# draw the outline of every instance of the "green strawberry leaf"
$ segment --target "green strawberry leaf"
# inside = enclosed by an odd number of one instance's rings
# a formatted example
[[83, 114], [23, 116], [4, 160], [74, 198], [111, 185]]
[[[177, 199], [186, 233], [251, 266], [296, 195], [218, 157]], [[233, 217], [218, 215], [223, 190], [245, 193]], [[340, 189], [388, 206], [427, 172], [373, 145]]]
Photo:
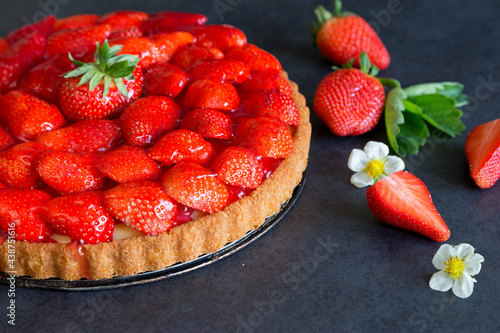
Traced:
[[407, 154], [417, 154], [419, 150], [419, 146], [423, 146], [426, 142], [426, 138], [430, 135], [428, 128], [423, 120], [417, 115], [413, 113], [409, 112], [403, 112], [404, 120], [403, 124], [399, 125], [400, 129], [400, 133], [396, 135], [396, 139], [398, 143], [398, 154], [403, 157]]
[[396, 137], [400, 132], [400, 128], [399, 125], [404, 123], [405, 119], [404, 120], [403, 112], [405, 108], [403, 101], [407, 96], [404, 90], [400, 88], [395, 88], [390, 91], [387, 97], [385, 105], [385, 110], [384, 114], [387, 133], [388, 139], [390, 144], [394, 151], [396, 151], [399, 155], [399, 148], [398, 141]]
[[412, 97], [421, 95], [432, 94], [438, 94], [442, 95], [447, 96], [456, 100], [457, 104], [456, 106], [459, 107], [469, 104], [466, 100], [466, 95], [462, 93], [464, 87], [463, 84], [456, 82], [443, 82], [439, 83], [428, 83], [420, 84], [408, 87], [404, 89], [408, 96], [408, 97]]

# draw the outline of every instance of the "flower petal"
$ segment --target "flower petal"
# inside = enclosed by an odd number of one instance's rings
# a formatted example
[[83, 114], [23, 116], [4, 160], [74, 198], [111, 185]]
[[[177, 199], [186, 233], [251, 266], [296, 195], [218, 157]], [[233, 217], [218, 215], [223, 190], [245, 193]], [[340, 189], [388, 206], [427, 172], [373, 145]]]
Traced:
[[382, 158], [388, 155], [389, 151], [389, 149], [387, 145], [381, 142], [371, 141], [370, 141], [365, 145], [364, 150], [365, 152], [369, 158], [370, 159], [378, 158]]
[[351, 178], [351, 183], [357, 187], [360, 188], [367, 186], [373, 185], [374, 183], [374, 179], [364, 172], [361, 171], [354, 174]]
[[385, 173], [388, 175], [395, 172], [404, 170], [405, 166], [405, 165], [404, 161], [400, 158], [395, 156], [387, 156], [384, 168]]
[[450, 255], [450, 251], [452, 250], [452, 246], [448, 244], [444, 244], [440, 246], [440, 247], [433, 258], [432, 262], [433, 264], [437, 269], [441, 269], [445, 268], [445, 262], [449, 260], [451, 256]]
[[452, 288], [454, 283], [454, 279], [448, 275], [448, 274], [443, 271], [439, 271], [439, 272], [434, 273], [429, 282], [429, 285], [431, 289], [439, 291], [447, 291]]
[[348, 161], [348, 165], [349, 169], [355, 172], [358, 172], [364, 169], [369, 161], [369, 157], [367, 155], [363, 150], [357, 149], [353, 149], [349, 157]]
[[462, 298], [466, 298], [470, 296], [473, 292], [474, 284], [473, 280], [471, 276], [467, 274], [462, 274], [455, 280], [455, 284], [453, 286], [452, 290], [454, 294], [458, 297]]
[[474, 249], [471, 245], [466, 243], [462, 243], [457, 246], [455, 246], [456, 252], [456, 256], [461, 259], [463, 260], [467, 255], [474, 253]]
[[481, 254], [474, 253], [467, 256], [464, 261], [464, 271], [469, 274], [471, 275], [475, 275], [479, 273], [481, 269], [481, 264], [484, 260], [484, 258]]

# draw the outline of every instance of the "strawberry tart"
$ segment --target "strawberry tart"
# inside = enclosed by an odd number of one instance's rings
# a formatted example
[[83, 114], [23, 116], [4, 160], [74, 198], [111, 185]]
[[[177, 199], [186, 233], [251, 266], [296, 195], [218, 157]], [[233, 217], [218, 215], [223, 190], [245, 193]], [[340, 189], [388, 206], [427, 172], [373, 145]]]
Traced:
[[199, 14], [175, 12], [146, 13], [138, 11], [122, 10], [103, 15], [82, 14], [60, 19], [51, 16], [8, 33], [0, 43], [0, 271], [11, 275], [68, 280], [89, 279], [98, 280], [159, 270], [218, 250], [257, 228], [289, 200], [307, 166], [311, 129], [309, 110], [295, 83], [289, 80], [280, 63], [272, 54], [248, 42], [243, 31], [229, 25], [206, 24], [207, 17]]

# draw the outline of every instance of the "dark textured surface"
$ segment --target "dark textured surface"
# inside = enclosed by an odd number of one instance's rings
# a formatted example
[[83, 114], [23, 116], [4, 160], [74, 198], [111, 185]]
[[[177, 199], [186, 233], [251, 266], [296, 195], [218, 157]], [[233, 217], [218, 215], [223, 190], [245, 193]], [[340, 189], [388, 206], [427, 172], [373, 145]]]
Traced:
[[[430, 260], [440, 245], [421, 236], [380, 223], [367, 208], [364, 189], [357, 189], [348, 182], [351, 174], [346, 165], [350, 150], [363, 147], [368, 140], [385, 140], [382, 125], [362, 137], [335, 138], [316, 116], [312, 115], [313, 130], [308, 181], [299, 201], [285, 219], [262, 238], [243, 250], [210, 266], [182, 276], [146, 285], [99, 292], [57, 292], [16, 288], [16, 330], [22, 332], [164, 331], [187, 332], [284, 332], [354, 331], [361, 332], [417, 332], [500, 331], [500, 310], [499, 263], [500, 183], [487, 190], [477, 189], [469, 177], [466, 158], [463, 149], [467, 133], [476, 125], [499, 117], [500, 89], [500, 21], [496, 18], [500, 11], [500, 1], [458, 1], [365, 0], [344, 2], [344, 7], [374, 22], [392, 57], [391, 67], [380, 75], [399, 79], [404, 86], [425, 82], [450, 80], [464, 83], [472, 104], [464, 109], [464, 121], [467, 127], [463, 134], [453, 139], [432, 139], [417, 157], [404, 158], [408, 169], [425, 182], [439, 211], [451, 229], [450, 244], [470, 243], [486, 258], [473, 294], [466, 300], [431, 290], [427, 283], [435, 270]], [[195, 1], [42, 0], [29, 3], [2, 0], [0, 16], [0, 34], [4, 34], [46, 11], [61, 17], [84, 12], [102, 13], [124, 8], [148, 11], [179, 10], [199, 12], [209, 16], [209, 22], [233, 24], [245, 31], [249, 41], [269, 50], [278, 57], [311, 106], [315, 88], [331, 67], [312, 46], [308, 26], [313, 17], [313, 9], [322, 1], [261, 1], [237, 0]], [[7, 322], [8, 288], [0, 285], [0, 331], [15, 330]], [[225, 13], [216, 12], [215, 5], [227, 5]], [[388, 10], [394, 2], [399, 3], [392, 15]]]

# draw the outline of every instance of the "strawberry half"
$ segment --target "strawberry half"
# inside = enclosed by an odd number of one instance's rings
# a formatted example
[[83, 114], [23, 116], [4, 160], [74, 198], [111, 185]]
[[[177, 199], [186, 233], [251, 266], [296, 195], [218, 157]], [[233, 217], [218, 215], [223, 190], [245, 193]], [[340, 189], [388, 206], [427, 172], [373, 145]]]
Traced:
[[179, 126], [182, 129], [187, 129], [198, 133], [207, 138], [223, 139], [227, 140], [232, 138], [231, 118], [227, 115], [219, 111], [211, 109], [195, 109], [186, 114], [183, 118]]
[[0, 189], [0, 229], [7, 233], [12, 229], [12, 224], [15, 224], [15, 239], [19, 241], [36, 242], [41, 242], [49, 238], [52, 232], [52, 227], [43, 220], [43, 216], [45, 212], [45, 205], [52, 198], [49, 194], [43, 191], [35, 190]]
[[9, 32], [6, 36], [7, 41], [12, 45], [25, 38], [34, 32], [40, 33], [44, 36], [47, 37], [53, 32], [54, 26], [56, 19], [54, 15], [49, 15], [34, 23], [26, 25], [13, 31]]
[[113, 233], [115, 222], [114, 218], [104, 208], [103, 194], [100, 192], [86, 192], [67, 195], [55, 198], [49, 201], [46, 206], [46, 216], [45, 220], [55, 229], [61, 233], [70, 237], [73, 242], [85, 244], [95, 244], [112, 240]]
[[260, 48], [253, 44], [248, 44], [243, 47], [236, 47], [229, 49], [226, 55], [226, 59], [232, 59], [240, 61], [246, 63], [252, 71], [273, 70], [279, 73], [283, 70], [281, 64], [274, 55]]
[[404, 171], [400, 171], [391, 174], [387, 177], [377, 182], [367, 190], [367, 199], [369, 208], [375, 216], [384, 222], [393, 225], [419, 233], [436, 241], [447, 241], [450, 235], [450, 232], [446, 224], [436, 209], [432, 201], [431, 196], [423, 182], [411, 173]]
[[122, 183], [136, 180], [153, 179], [157, 178], [160, 174], [160, 165], [148, 156], [148, 155], [144, 149], [137, 147], [124, 145], [99, 157], [96, 163], [97, 168], [104, 174], [115, 181]]
[[277, 92], [293, 97], [293, 92], [289, 82], [276, 71], [272, 70], [261, 70], [252, 72], [251, 77], [247, 80], [241, 84], [236, 87], [243, 99], [247, 98], [254, 93]]
[[209, 142], [204, 140], [200, 134], [186, 129], [179, 129], [166, 134], [157, 141], [154, 146], [149, 149], [148, 153], [151, 158], [168, 166], [184, 161], [192, 161], [201, 164], [208, 164], [215, 154], [214, 148]]
[[247, 43], [247, 38], [243, 31], [233, 26], [226, 24], [206, 24], [204, 25], [192, 26], [186, 29], [188, 31], [192, 33], [196, 38], [195, 45], [206, 47], [215, 47], [224, 52], [233, 47], [244, 47]]
[[256, 189], [262, 182], [264, 174], [264, 172], [262, 160], [255, 153], [248, 149], [241, 147], [232, 146], [227, 148], [220, 154], [216, 156], [212, 164], [213, 169], [217, 174], [217, 178], [224, 183], [228, 185], [238, 186], [244, 188]]
[[50, 150], [79, 153], [104, 153], [120, 146], [123, 142], [121, 132], [121, 122], [117, 120], [104, 120], [97, 119], [93, 120], [83, 120], [72, 124], [63, 128], [41, 134], [34, 140]]
[[71, 16], [57, 19], [54, 25], [54, 33], [62, 30], [70, 30], [82, 27], [90, 26], [95, 25], [100, 16], [95, 14], [79, 14]]
[[106, 14], [102, 16], [97, 20], [96, 24], [107, 24], [111, 26], [113, 32], [123, 30], [132, 27], [139, 27], [143, 24], [141, 23], [148, 18], [148, 14], [144, 12], [140, 11], [128, 10], [118, 10]]
[[465, 147], [466, 154], [470, 167], [470, 174], [475, 183], [481, 188], [488, 188], [494, 185], [500, 177], [500, 118], [477, 126], [469, 133], [466, 140]]
[[104, 196], [104, 204], [108, 212], [120, 221], [137, 230], [145, 234], [152, 235], [156, 235], [169, 230], [173, 225], [172, 219], [177, 215], [177, 203], [166, 194], [161, 184], [149, 181], [136, 181], [120, 185], [106, 192]]
[[83, 154], [53, 151], [46, 151], [40, 155], [36, 168], [38, 173], [44, 182], [58, 192], [63, 194], [77, 192], [102, 189], [104, 185], [104, 180], [105, 176], [99, 171], [95, 165], [95, 154]]
[[207, 17], [201, 14], [184, 12], [165, 11], [152, 14], [141, 24], [141, 29], [145, 35], [152, 35], [164, 32], [170, 32], [183, 30], [187, 27], [194, 25], [202, 25], [207, 21]]
[[186, 206], [209, 213], [213, 213], [222, 209], [226, 206], [228, 199], [228, 191], [226, 186], [218, 180], [214, 173], [208, 169], [196, 163], [190, 162], [182, 162], [173, 167], [165, 174], [162, 182], [166, 193], [176, 201]]
[[33, 189], [39, 186], [41, 182], [40, 178], [36, 170], [36, 160], [45, 149], [42, 145], [32, 142], [26, 142], [15, 145], [11, 148], [0, 153], [0, 180], [10, 187], [20, 189]]
[[116, 45], [110, 48], [106, 40], [102, 46], [98, 42], [94, 62], [86, 63], [74, 60], [70, 54], [70, 58], [77, 68], [65, 75], [59, 90], [59, 98], [61, 110], [67, 119], [74, 120], [101, 119], [118, 115], [127, 105], [140, 97], [142, 90], [143, 77], [141, 68], [137, 65], [140, 59], [133, 55], [118, 55], [122, 46]]
[[213, 60], [220, 59], [224, 58], [224, 53], [220, 50], [214, 47], [205, 47], [193, 45], [186, 45], [178, 50], [174, 56], [172, 60], [172, 64], [184, 69], [188, 69], [194, 65], [198, 62], [204, 60]]
[[182, 68], [168, 63], [160, 63], [149, 66], [144, 72], [144, 85], [143, 90], [146, 95], [163, 95], [175, 98], [183, 89], [187, 81], [187, 74]]
[[218, 78], [225, 82], [234, 83], [241, 83], [247, 80], [250, 76], [250, 69], [248, 65], [240, 61], [231, 59], [223, 59], [219, 60], [208, 60], [200, 61], [188, 69], [188, 77], [190, 81], [205, 77], [213, 76]]
[[300, 116], [299, 111], [295, 103], [291, 97], [285, 94], [282, 94], [278, 92], [267, 92], [263, 93], [258, 93], [254, 94], [244, 101], [242, 105], [245, 111], [255, 116], [262, 116], [273, 117], [281, 120], [286, 124], [295, 126], [299, 124]]
[[234, 86], [230, 83], [226, 83], [215, 77], [209, 77], [205, 78], [199, 79], [190, 84], [182, 100], [182, 106], [185, 108], [201, 108], [214, 109], [222, 111], [229, 111], [236, 110], [240, 104], [240, 100], [237, 92]]

